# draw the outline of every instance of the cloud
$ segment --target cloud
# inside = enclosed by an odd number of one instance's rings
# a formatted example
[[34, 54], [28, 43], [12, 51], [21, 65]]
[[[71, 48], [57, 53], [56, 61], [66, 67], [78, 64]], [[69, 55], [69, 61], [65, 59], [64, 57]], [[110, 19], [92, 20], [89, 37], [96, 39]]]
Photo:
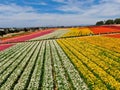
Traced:
[[[119, 16], [120, 14], [119, 9], [120, 11], [120, 3], [117, 2], [120, 2], [120, 0], [102, 0], [100, 1], [96, 4], [95, 5], [96, 1], [94, 0], [88, 0], [84, 1], [80, 0], [82, 1], [78, 0], [70, 0], [70, 1], [68, 0], [69, 3], [68, 3], [57, 8], [57, 10], [59, 10], [65, 12], [75, 12], [79, 14], [81, 14], [81, 16], [91, 16], [91, 15], [95, 17], [108, 17], [108, 18], [112, 16], [114, 17], [115, 16]], [[58, 0], [54, 0], [56, 1]]]
[[110, 3], [120, 3], [120, 0], [102, 0], [99, 2]]
[[60, 3], [66, 3], [66, 0], [52, 0], [52, 1]]
[[87, 3], [91, 4], [94, 0], [51, 0], [58, 3], [62, 3], [68, 5], [74, 5], [81, 6], [79, 5], [89, 4]]
[[41, 2], [40, 5], [47, 5], [47, 3], [43, 2]]
[[[84, 23], [88, 24], [92, 23], [93, 24], [96, 19], [95, 17], [94, 19], [92, 18], [86, 17], [88, 18], [84, 19], [85, 17], [82, 16], [82, 18], [80, 15], [68, 14], [62, 15], [64, 14], [46, 14], [30, 13], [23, 13], [19, 14], [15, 14], [11, 16], [8, 16], [6, 19], [6, 16], [1, 17], [5, 19], [1, 21], [3, 22], [0, 22], [0, 25], [5, 25], [13, 27], [14, 26], [19, 26], [17, 27], [22, 26], [27, 26], [25, 27], [32, 26], [55, 26], [59, 25], [57, 26], [64, 25], [82, 25]], [[55, 18], [56, 17], [58, 18]]]
[[65, 12], [68, 12], [71, 13], [69, 12], [74, 13], [83, 13], [85, 10], [87, 6], [88, 3], [89, 5], [94, 1], [92, 0], [52, 0], [56, 2], [62, 3], [62, 5], [56, 8], [57, 10]]
[[[113, 3], [109, 2], [103, 2], [105, 3], [101, 2], [100, 4], [91, 6], [90, 8], [86, 10], [86, 12], [82, 15], [91, 15], [95, 17], [95, 16], [100, 17], [108, 17], [108, 18], [112, 16], [112, 17], [119, 16], [120, 14], [119, 9], [120, 11], [120, 5], [118, 3], [114, 2]], [[102, 0], [105, 1], [107, 0]]]
[[[15, 5], [17, 4], [12, 4], [10, 5], [0, 5], [0, 12], [3, 14], [0, 14], [0, 28], [1, 26], [4, 27], [25, 27], [40, 26], [55, 26], [59, 25], [57, 26], [64, 25], [81, 25], [82, 23], [91, 24], [89, 23], [94, 23], [95, 19], [94, 17], [94, 20], [88, 17], [89, 18], [84, 19], [85, 17], [78, 14], [64, 14], [50, 13], [52, 14], [48, 13], [40, 13], [36, 12], [36, 10], [34, 8], [25, 6], [26, 7]], [[17, 11], [16, 9], [17, 7]], [[2, 9], [3, 8], [5, 9]]]
[[65, 6], [62, 6], [56, 9], [64, 12], [72, 12], [70, 13], [75, 12], [77, 13], [80, 12], [84, 11], [80, 8], [76, 6], [67, 5], [63, 5]]
[[[62, 3], [63, 4], [59, 6], [55, 5], [58, 7], [53, 10], [60, 11], [63, 13], [52, 12], [52, 13], [47, 12], [47, 13], [40, 11], [42, 12], [37, 12], [38, 8], [34, 8], [33, 6], [23, 5], [25, 6], [18, 5], [14, 3], [8, 4], [0, 4], [0, 27], [22, 27], [43, 26], [49, 26], [72, 25], [80, 25], [87, 24], [85, 25], [91, 24], [95, 24], [96, 22], [96, 21], [109, 19], [113, 18], [113, 19], [119, 16], [120, 14], [119, 10], [120, 10], [119, 0], [102, 0], [95, 4], [94, 0], [58, 0], [53, 0], [53, 1], [58, 3]], [[71, 12], [72, 13], [67, 13], [67, 12]], [[44, 9], [43, 10], [44, 12]]]
[[33, 1], [29, 0], [23, 0], [23, 3], [27, 5], [43, 5], [43, 6], [47, 5], [47, 3], [41, 0], [42, 1], [36, 0], [31, 0]]
[[15, 4], [8, 4], [10, 5], [6, 4], [0, 4], [0, 13], [3, 14], [8, 13], [6, 14], [11, 13], [15, 13], [28, 12], [34, 11], [35, 10], [31, 7], [25, 6], [19, 6]]

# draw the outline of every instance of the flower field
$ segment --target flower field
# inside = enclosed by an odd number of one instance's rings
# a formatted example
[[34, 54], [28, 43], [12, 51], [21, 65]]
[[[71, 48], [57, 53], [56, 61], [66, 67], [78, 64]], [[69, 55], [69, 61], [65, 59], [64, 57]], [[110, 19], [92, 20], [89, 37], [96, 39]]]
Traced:
[[[120, 39], [118, 38], [108, 37], [111, 35], [96, 35], [90, 36], [90, 34], [94, 34], [91, 30], [91, 29], [87, 27], [85, 28], [77, 28], [57, 29], [53, 31], [51, 30], [46, 31], [44, 34], [40, 34], [35, 36], [37, 38], [34, 38], [34, 33], [32, 38], [29, 38], [33, 41], [15, 43], [0, 45], [4, 47], [2, 48], [8, 47], [10, 48], [0, 51], [0, 90], [120, 90]], [[81, 35], [89, 35], [82, 37], [77, 37]], [[73, 36], [78, 36], [76, 37], [71, 37]], [[26, 40], [27, 36], [25, 39]]]
[[[117, 53], [113, 51], [109, 50], [110, 48], [113, 49], [110, 46], [109, 49], [106, 48], [104, 49], [102, 46], [102, 44], [98, 46], [94, 44], [90, 43], [93, 41], [87, 41], [86, 42], [87, 38], [84, 40], [80, 38], [76, 39], [77, 38], [73, 39], [69, 39], [59, 40], [57, 41], [59, 44], [63, 49], [71, 60], [72, 62], [76, 67], [80, 73], [81, 77], [82, 75], [85, 81], [89, 87], [95, 90], [105, 90], [107, 89], [112, 90], [114, 89], [119, 90], [120, 88], [120, 67], [119, 69], [120, 64], [119, 59], [120, 61], [120, 54]], [[102, 42], [103, 41], [99, 42], [102, 43]], [[119, 50], [120, 50], [120, 49], [116, 49]], [[100, 36], [99, 38], [101, 38]]]
[[118, 38], [113, 38], [102, 36], [92, 36], [94, 37], [86, 38], [88, 37], [81, 38], [81, 40], [89, 42], [92, 44], [102, 47], [104, 48], [102, 49], [106, 49], [104, 50], [108, 49], [112, 51], [115, 51], [111, 53], [117, 52], [120, 53], [120, 39]]
[[115, 34], [111, 35], [105, 35], [108, 37], [119, 38], [120, 38], [120, 34]]
[[45, 39], [58, 38], [62, 37], [62, 36], [70, 31], [69, 29], [57, 29], [55, 30], [51, 33], [45, 35], [32, 39], [33, 40], [38, 40]]
[[120, 29], [120, 26], [104, 26], [106, 27], [116, 29]]
[[0, 51], [4, 50], [14, 45], [12, 44], [3, 44], [5, 45], [0, 45]]
[[87, 90], [88, 89], [87, 86], [83, 80], [80, 76], [78, 71], [76, 70], [74, 66], [66, 55], [57, 43], [56, 41], [52, 40], [47, 40], [49, 41], [34, 42], [30, 42], [26, 43], [18, 44], [14, 46], [8, 50], [8, 49], [5, 51], [0, 53], [1, 54], [0, 57], [1, 61], [0, 62], [0, 67], [2, 67], [0, 70], [0, 89], [8, 90], [11, 89], [17, 90], [20, 89], [20, 90], [25, 89], [31, 90], [44, 89], [53, 89], [53, 88], [65, 90], [69, 90], [70, 88], [77, 89]]
[[114, 27], [110, 26], [91, 26], [93, 27], [89, 27], [94, 34], [98, 34], [109, 33], [107, 34], [111, 33], [115, 33], [120, 32], [120, 31], [119, 27], [115, 27], [114, 25]]
[[[53, 32], [53, 28], [52, 30], [49, 30], [39, 31], [26, 35], [14, 37], [9, 39], [3, 40], [0, 42], [0, 44], [5, 43], [10, 43], [8, 42], [12, 43], [11, 42], [13, 43], [26, 41], [37, 37], [42, 36], [46, 34], [52, 33]], [[5, 44], [7, 45], [4, 44], [2, 45], [0, 45], [0, 51], [4, 50], [16, 44]]]
[[81, 36], [85, 36], [93, 34], [93, 33], [90, 29], [86, 27], [81, 27], [83, 28], [69, 28], [70, 31], [62, 36], [63, 37], [68, 37]]
[[52, 30], [43, 30], [45, 31], [40, 31], [27, 35], [16, 37], [9, 39], [4, 40], [0, 43], [13, 42], [17, 42], [29, 40], [33, 38], [35, 38], [43, 35], [48, 34], [54, 31]]

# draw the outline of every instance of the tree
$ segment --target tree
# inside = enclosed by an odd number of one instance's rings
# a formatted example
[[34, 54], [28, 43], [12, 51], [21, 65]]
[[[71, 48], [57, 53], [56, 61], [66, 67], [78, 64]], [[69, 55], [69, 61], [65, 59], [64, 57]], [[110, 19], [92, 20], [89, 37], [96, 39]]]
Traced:
[[114, 20], [110, 20], [110, 19], [106, 21], [105, 20], [105, 24], [109, 25], [110, 24], [114, 24]]
[[104, 25], [104, 22], [103, 21], [99, 21], [95, 24], [98, 25]]
[[114, 20], [115, 25], [116, 24], [120, 24], [120, 18], [118, 18]]
[[2, 36], [6, 33], [4, 31], [0, 31], [0, 36], [4, 37]]
[[0, 30], [0, 36], [3, 36], [2, 32]]
[[27, 32], [29, 30], [26, 28], [24, 28], [24, 31]]

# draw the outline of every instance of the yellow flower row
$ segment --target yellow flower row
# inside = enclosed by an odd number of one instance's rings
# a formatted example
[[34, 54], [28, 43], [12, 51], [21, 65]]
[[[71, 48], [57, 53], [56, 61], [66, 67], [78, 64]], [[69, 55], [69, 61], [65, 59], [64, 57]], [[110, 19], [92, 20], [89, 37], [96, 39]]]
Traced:
[[[104, 47], [105, 48], [116, 52], [120, 52], [120, 39], [119, 38], [115, 38], [100, 36], [93, 36], [89, 38], [87, 37], [81, 38], [80, 40], [89, 42], [89, 43], [100, 46], [100, 47]], [[117, 56], [119, 56], [118, 54]]]
[[69, 31], [70, 29], [70, 31], [62, 36], [63, 37], [76, 36], [89, 35], [93, 34], [93, 33], [89, 28], [85, 27], [83, 28], [68, 28]]
[[[60, 47], [61, 45], [63, 49], [67, 54], [71, 60], [78, 69], [82, 74], [86, 80], [86, 81], [88, 85], [88, 86], [92, 86], [90, 88], [94, 89], [92, 90], [97, 90], [101, 89], [102, 90], [102, 89], [107, 90], [106, 86], [97, 78], [96, 78], [92, 72], [90, 71], [89, 70], [85, 65], [84, 67], [84, 64], [80, 61], [82, 60], [79, 60], [75, 55], [74, 56], [72, 52], [70, 52], [70, 50], [63, 44], [62, 40], [61, 40], [56, 41], [60, 44]], [[79, 56], [77, 52], [76, 54], [78, 56]]]
[[[74, 39], [65, 39], [67, 40], [63, 39], [65, 40], [58, 40], [58, 42], [62, 47], [67, 54], [70, 58], [71, 60], [83, 75], [87, 80], [88, 84], [89, 82], [91, 86], [92, 84], [92, 88], [95, 89], [99, 88], [101, 90], [100, 88], [104, 89], [108, 88], [113, 89], [113, 88], [119, 90], [120, 88], [120, 83], [117, 81], [116, 80], [113, 76], [109, 75], [104, 69], [107, 68], [108, 69], [109, 67], [106, 62], [105, 68], [103, 68], [105, 67], [101, 64], [104, 63], [105, 64], [103, 61], [102, 63], [99, 60], [97, 60], [96, 59], [95, 57], [89, 53], [88, 52], [87, 54], [84, 50], [85, 47], [83, 45], [82, 49], [79, 42], [78, 44], [78, 41]], [[118, 72], [119, 74], [119, 70], [115, 70]], [[97, 65], [99, 64], [99, 61], [101, 65]], [[95, 60], [96, 60], [96, 62], [98, 63], [95, 63]], [[113, 75], [116, 75], [114, 74], [110, 73]], [[119, 75], [118, 78], [119, 80]], [[86, 53], [86, 55], [84, 54]]]
[[74, 39], [69, 40], [71, 39], [66, 40], [69, 42], [71, 41], [77, 45], [75, 47], [79, 48], [78, 51], [80, 51], [86, 56], [90, 56], [87, 58], [91, 59], [91, 61], [95, 62], [97, 64], [110, 74], [117, 80], [119, 80], [120, 78], [120, 67], [119, 69], [120, 63], [117, 62], [103, 55], [99, 55], [99, 52], [102, 50], [97, 49], [94, 47], [93, 47], [88, 43], [86, 43], [82, 44], [82, 42], [84, 42], [77, 39], [72, 40]]

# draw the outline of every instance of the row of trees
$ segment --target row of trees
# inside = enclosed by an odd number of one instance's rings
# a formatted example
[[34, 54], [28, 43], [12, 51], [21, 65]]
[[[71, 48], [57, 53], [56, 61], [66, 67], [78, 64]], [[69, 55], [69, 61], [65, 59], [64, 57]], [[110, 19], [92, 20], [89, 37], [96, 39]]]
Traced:
[[114, 20], [110, 19], [105, 21], [100, 21], [96, 22], [96, 25], [105, 25], [116, 24], [120, 24], [120, 18], [118, 18]]

